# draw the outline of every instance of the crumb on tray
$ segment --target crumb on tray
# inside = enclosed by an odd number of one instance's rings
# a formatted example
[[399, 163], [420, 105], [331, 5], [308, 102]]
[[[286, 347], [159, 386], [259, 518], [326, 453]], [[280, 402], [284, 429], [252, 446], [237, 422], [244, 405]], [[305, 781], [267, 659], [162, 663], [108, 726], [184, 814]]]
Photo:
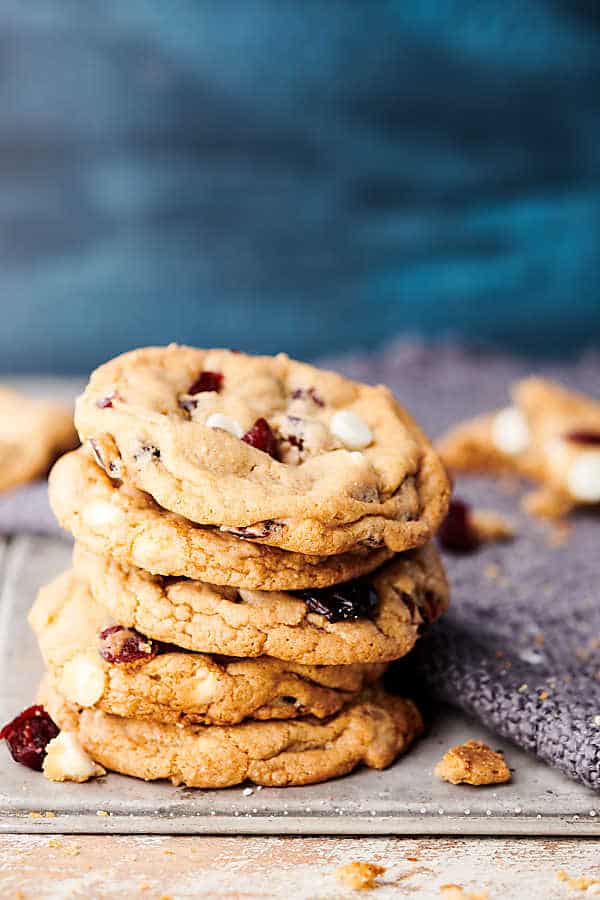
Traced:
[[440, 778], [453, 784], [464, 783], [477, 786], [489, 784], [504, 783], [510, 780], [511, 774], [502, 753], [493, 751], [484, 743], [472, 740], [449, 749], [435, 768], [435, 774]]

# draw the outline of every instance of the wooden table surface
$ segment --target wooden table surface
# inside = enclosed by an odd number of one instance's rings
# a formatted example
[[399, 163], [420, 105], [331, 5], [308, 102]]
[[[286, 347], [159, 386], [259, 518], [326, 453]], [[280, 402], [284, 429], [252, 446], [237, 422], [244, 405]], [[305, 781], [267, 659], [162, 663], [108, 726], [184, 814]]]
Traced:
[[380, 887], [366, 895], [378, 900], [396, 897], [441, 898], [440, 885], [451, 883], [462, 885], [466, 892], [487, 892], [488, 900], [512, 898], [543, 898], [548, 900], [587, 895], [574, 892], [555, 875], [562, 868], [571, 876], [585, 875], [600, 878], [599, 844], [594, 839], [400, 838], [154, 837], [75, 836], [61, 837], [0, 835], [0, 898], [153, 898], [269, 898], [291, 900], [358, 896], [338, 883], [333, 874], [337, 866], [358, 859], [376, 862], [388, 868]]
[[[561, 868], [571, 876], [600, 877], [600, 846], [594, 838], [401, 838], [261, 837], [56, 836], [0, 834], [0, 898], [55, 900], [66, 898], [173, 898], [266, 898], [294, 900], [356, 896], [337, 882], [333, 874], [337, 866], [355, 860], [377, 862], [388, 869], [377, 890], [368, 895], [378, 900], [394, 897], [441, 898], [440, 885], [452, 883], [461, 885], [466, 892], [486, 893], [490, 900], [512, 898], [561, 898], [586, 895], [574, 892], [555, 876]], [[43, 392], [72, 394], [74, 384], [42, 384]]]

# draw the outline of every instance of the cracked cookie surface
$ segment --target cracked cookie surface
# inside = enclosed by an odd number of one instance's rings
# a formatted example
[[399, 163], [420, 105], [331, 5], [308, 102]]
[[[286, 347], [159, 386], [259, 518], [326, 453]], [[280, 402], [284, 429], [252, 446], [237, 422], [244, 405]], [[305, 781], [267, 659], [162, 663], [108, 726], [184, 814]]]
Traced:
[[[307, 715], [323, 718], [334, 714], [358, 692], [383, 674], [386, 665], [305, 666], [268, 657], [241, 659], [187, 652], [171, 646], [157, 645], [142, 635], [117, 626], [112, 615], [93, 599], [87, 586], [69, 570], [41, 589], [28, 618], [36, 636], [53, 686], [69, 701], [85, 708], [96, 707], [114, 715], [175, 724], [235, 724], [246, 718], [262, 720], [294, 718]], [[134, 640], [136, 652], [130, 652]]]
[[545, 379], [532, 377], [518, 382], [512, 388], [513, 405], [493, 413], [483, 415], [463, 423], [450, 430], [438, 443], [437, 447], [445, 464], [452, 470], [497, 474], [510, 471], [539, 483], [540, 489], [525, 498], [525, 506], [530, 512], [551, 518], [561, 516], [576, 505], [591, 505], [600, 503], [600, 403]]
[[78, 442], [71, 411], [57, 403], [29, 398], [9, 388], [0, 387], [0, 492], [25, 483], [45, 474], [53, 461], [60, 453], [76, 446]]
[[76, 732], [85, 751], [105, 768], [146, 780], [169, 779], [176, 785], [205, 788], [220, 788], [238, 784], [248, 780], [261, 785], [278, 787], [316, 783], [348, 773], [361, 764], [378, 769], [388, 767], [422, 733], [423, 726], [420, 714], [412, 701], [388, 694], [377, 688], [367, 690], [337, 714], [323, 721], [312, 718], [284, 721], [246, 722], [231, 726], [194, 726], [180, 727], [136, 719], [126, 719], [109, 715], [97, 709], [79, 709], [66, 701], [46, 680], [41, 687], [39, 699], [62, 730]]
[[136, 566], [154, 574], [173, 575], [251, 589], [274, 590], [293, 590], [308, 587], [325, 587], [373, 571], [394, 554], [385, 548], [359, 554], [353, 553], [330, 556], [304, 555], [246, 541], [210, 528], [197, 526], [178, 515], [160, 508], [148, 494], [109, 477], [92, 459], [87, 449], [83, 448], [64, 456], [55, 464], [49, 479], [49, 495], [52, 508], [61, 525], [92, 551], [111, 556], [123, 564]]
[[383, 546], [399, 552], [428, 542], [445, 513], [450, 492], [445, 470], [429, 442], [385, 386], [369, 387], [283, 356], [255, 357], [224, 350], [203, 350], [175, 345], [140, 349], [123, 355], [96, 369], [76, 406], [76, 423], [82, 440], [90, 440], [102, 465], [111, 474], [151, 494], [160, 505], [196, 523], [221, 527], [248, 539], [302, 553], [328, 555]]
[[[108, 557], [92, 553], [76, 544], [74, 555], [74, 569], [87, 583], [98, 602], [105, 606], [119, 623], [136, 629], [148, 637], [199, 652], [220, 653], [244, 657], [267, 655], [311, 665], [343, 665], [357, 663], [386, 662], [401, 657], [411, 649], [423, 627], [440, 615], [448, 604], [448, 587], [439, 555], [432, 545], [401, 555], [360, 581], [360, 588], [367, 597], [375, 596], [376, 604], [369, 616], [352, 621], [331, 621], [324, 615], [311, 611], [311, 603], [297, 593], [253, 591], [213, 585], [188, 579], [162, 578], [132, 567], [127, 568]], [[328, 591], [338, 592], [345, 585], [310, 594], [327, 603]]]

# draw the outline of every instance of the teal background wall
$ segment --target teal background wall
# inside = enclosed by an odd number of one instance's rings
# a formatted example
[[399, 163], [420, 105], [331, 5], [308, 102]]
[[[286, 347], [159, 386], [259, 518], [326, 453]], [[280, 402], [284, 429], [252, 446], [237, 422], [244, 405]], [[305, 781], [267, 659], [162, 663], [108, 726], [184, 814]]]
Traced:
[[89, 0], [4, 0], [0, 6], [0, 371], [85, 371], [104, 358], [137, 344], [174, 340], [268, 351], [284, 349], [303, 357], [378, 344], [399, 333], [462, 337], [534, 354], [563, 355], [600, 342], [600, 4], [581, 0], [380, 0]]

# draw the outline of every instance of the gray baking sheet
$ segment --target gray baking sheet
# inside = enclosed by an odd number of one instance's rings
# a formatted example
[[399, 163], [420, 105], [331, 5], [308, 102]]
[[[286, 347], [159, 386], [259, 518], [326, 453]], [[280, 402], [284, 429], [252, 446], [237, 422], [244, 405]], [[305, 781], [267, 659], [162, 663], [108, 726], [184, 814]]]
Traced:
[[[114, 774], [83, 785], [53, 783], [12, 761], [4, 744], [0, 748], [0, 831], [31, 833], [92, 833], [367, 834], [478, 834], [579, 835], [600, 834], [600, 796], [566, 778], [452, 710], [441, 709], [428, 735], [404, 758], [383, 773], [364, 769], [339, 780], [314, 786], [281, 789], [241, 786], [218, 791], [177, 788], [168, 783], [146, 783]], [[67, 542], [45, 537], [21, 537], [10, 540], [0, 561], [2, 584], [0, 607], [0, 720], [2, 724], [34, 700], [43, 665], [26, 621], [26, 614], [38, 588], [69, 564], [71, 548]], [[503, 748], [515, 775], [510, 785], [479, 788], [448, 785], [433, 777], [432, 769], [447, 747], [471, 738], [484, 740], [495, 748]]]

